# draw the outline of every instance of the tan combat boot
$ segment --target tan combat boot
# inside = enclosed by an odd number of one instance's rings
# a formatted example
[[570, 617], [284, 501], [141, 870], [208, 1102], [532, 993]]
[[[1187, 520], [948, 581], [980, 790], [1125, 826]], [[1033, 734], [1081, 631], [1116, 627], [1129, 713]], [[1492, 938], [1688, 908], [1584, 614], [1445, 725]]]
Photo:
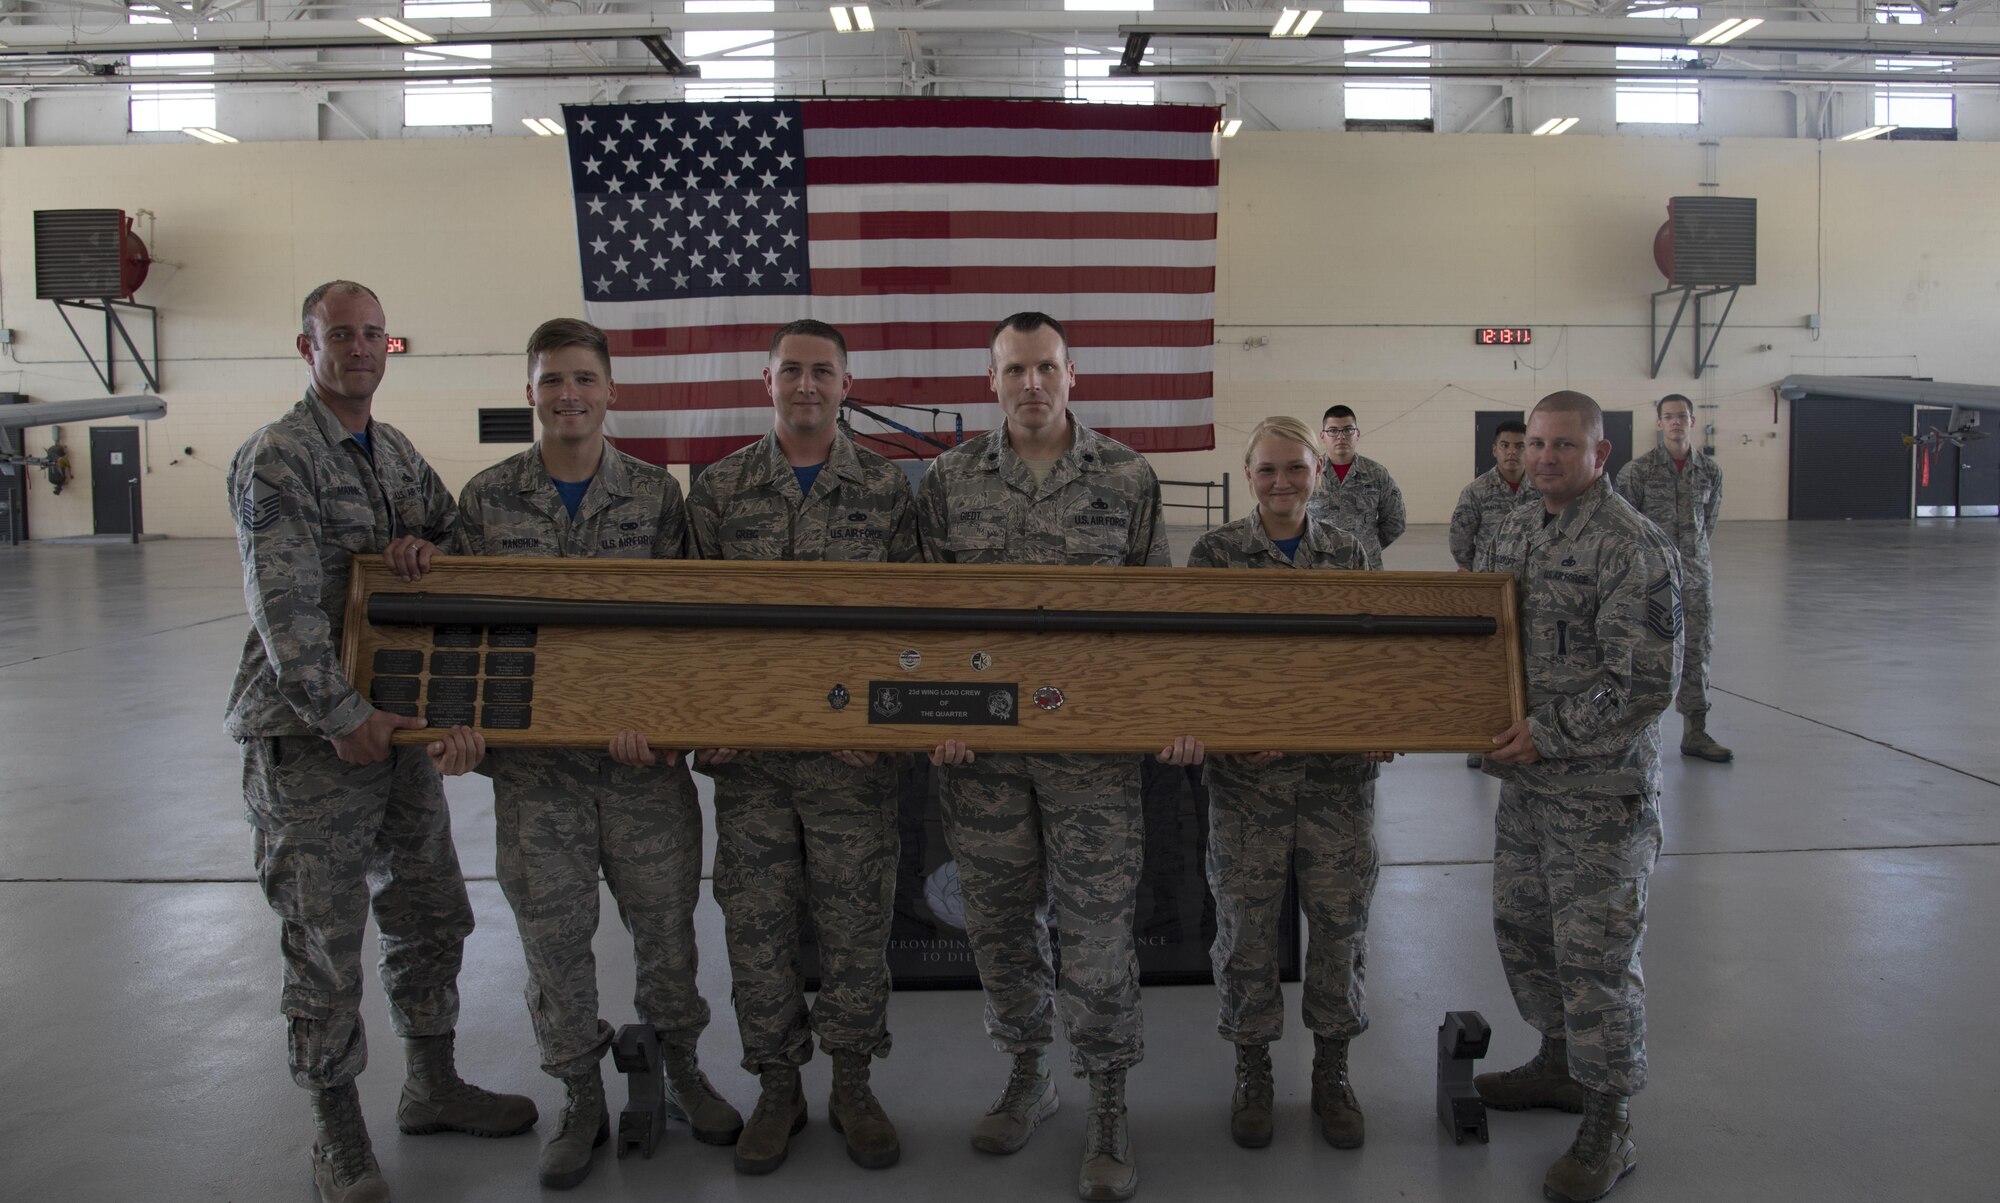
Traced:
[[666, 1075], [665, 1106], [669, 1117], [687, 1122], [696, 1140], [713, 1145], [730, 1145], [736, 1142], [743, 1128], [741, 1114], [717, 1093], [699, 1066], [695, 1047], [691, 1045], [664, 1045], [661, 1050]]
[[1091, 1103], [1087, 1122], [1085, 1155], [1079, 1177], [1079, 1197], [1085, 1200], [1124, 1200], [1133, 1197], [1138, 1185], [1138, 1172], [1130, 1144], [1125, 1096], [1126, 1073], [1123, 1069], [1090, 1074]]
[[894, 1165], [900, 1157], [900, 1146], [896, 1129], [884, 1112], [869, 1086], [870, 1056], [865, 1053], [835, 1050], [833, 1054], [833, 1082], [828, 1104], [830, 1125], [845, 1138], [850, 1159], [864, 1168], [879, 1169]]
[[1620, 1180], [1636, 1168], [1636, 1150], [1630, 1134], [1627, 1096], [1591, 1091], [1583, 1111], [1584, 1117], [1572, 1147], [1548, 1169], [1544, 1184], [1545, 1197], [1557, 1203], [1589, 1203], [1610, 1193]]
[[1348, 1059], [1348, 1041], [1342, 1038], [1316, 1037], [1312, 1084], [1312, 1109], [1320, 1121], [1322, 1137], [1333, 1147], [1345, 1149], [1359, 1148], [1364, 1142], [1364, 1120], [1349, 1079]]
[[1706, 712], [1686, 716], [1680, 751], [1685, 756], [1691, 756], [1717, 763], [1727, 763], [1733, 761], [1733, 751], [1715, 741], [1706, 731]]
[[315, 1184], [322, 1203], [389, 1203], [390, 1191], [374, 1156], [354, 1085], [351, 1081], [333, 1089], [312, 1091], [312, 1104], [317, 1132], [311, 1155]]
[[563, 1079], [566, 1095], [555, 1133], [542, 1149], [539, 1166], [539, 1180], [543, 1186], [552, 1189], [570, 1189], [581, 1183], [589, 1175], [595, 1149], [607, 1143], [609, 1136], [608, 1109], [600, 1072], [594, 1065], [588, 1072]]
[[976, 1149], [994, 1154], [1011, 1154], [1024, 1147], [1037, 1125], [1058, 1109], [1059, 1101], [1056, 1088], [1048, 1069], [1044, 1050], [1038, 1048], [1017, 1053], [1007, 1084], [986, 1115], [975, 1126], [970, 1140]]
[[1260, 1043], [1237, 1044], [1236, 1076], [1230, 1127], [1232, 1138], [1242, 1148], [1260, 1148], [1268, 1146], [1273, 1138], [1274, 1081], [1268, 1045]]
[[454, 1065], [455, 1033], [447, 1032], [437, 1036], [408, 1038], [404, 1042], [408, 1070], [397, 1112], [398, 1128], [409, 1136], [451, 1131], [486, 1137], [508, 1137], [528, 1131], [539, 1119], [535, 1104], [525, 1096], [493, 1093], [461, 1081]]
[[807, 1121], [807, 1111], [798, 1068], [788, 1065], [766, 1066], [760, 1073], [760, 1094], [752, 1114], [735, 1143], [734, 1163], [738, 1172], [755, 1175], [768, 1174], [781, 1166], [787, 1157], [790, 1138], [804, 1128]]
[[1474, 1087], [1486, 1105], [1502, 1110], [1524, 1110], [1534, 1108], [1550, 1108], [1572, 1113], [1583, 1111], [1588, 1091], [1568, 1073], [1566, 1040], [1544, 1037], [1540, 1051], [1529, 1062], [1509, 1070], [1479, 1074], [1474, 1077]]

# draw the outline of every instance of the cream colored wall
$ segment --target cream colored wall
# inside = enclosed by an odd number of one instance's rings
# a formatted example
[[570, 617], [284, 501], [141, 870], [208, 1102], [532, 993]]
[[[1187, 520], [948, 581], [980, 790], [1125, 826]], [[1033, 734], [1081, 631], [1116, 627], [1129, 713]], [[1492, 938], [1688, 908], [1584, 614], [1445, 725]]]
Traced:
[[[563, 147], [553, 139], [482, 139], [0, 150], [0, 322], [17, 330], [13, 358], [0, 358], [0, 389], [29, 392], [38, 402], [104, 395], [51, 302], [33, 300], [32, 214], [35, 209], [109, 207], [157, 213], [154, 271], [137, 299], [161, 307], [162, 387], [169, 414], [142, 426], [149, 455], [143, 483], [146, 528], [173, 535], [228, 535], [231, 530], [222, 484], [229, 458], [249, 433], [299, 399], [308, 375], [294, 348], [300, 300], [314, 285], [334, 277], [358, 278], [382, 295], [392, 333], [409, 337], [414, 352], [391, 362], [375, 413], [408, 433], [454, 489], [498, 456], [475, 441], [478, 407], [521, 403], [524, 372], [518, 349], [540, 319], [583, 312]], [[36, 473], [29, 505], [31, 533], [41, 538], [91, 531], [87, 429], [75, 424], [62, 431], [80, 478], [54, 498]], [[119, 392], [143, 392], [143, 381], [120, 350]], [[50, 431], [30, 430], [29, 452], [45, 447]]]
[[[1473, 412], [1527, 406], [1551, 390], [1574, 387], [1634, 414], [1635, 443], [1650, 447], [1653, 399], [1676, 390], [1707, 406], [1726, 480], [1724, 518], [1785, 517], [1789, 404], [1773, 414], [1772, 385], [1788, 372], [1910, 374], [1975, 383], [2000, 383], [2000, 346], [1993, 325], [2000, 285], [2000, 145], [1724, 140], [1716, 153], [1717, 193], [1759, 199], [1759, 284], [1743, 289], [1702, 379], [1693, 379], [1690, 332], [1679, 334], [1657, 380], [1649, 378], [1648, 294], [1664, 285], [1650, 254], [1667, 196], [1700, 193], [1706, 150], [1692, 141], [1628, 138], [1269, 134], [1225, 141], [1217, 300], [1217, 452], [1156, 457], [1163, 477], [1203, 480], [1240, 467], [1243, 435], [1264, 415], [1285, 411], [1314, 421], [1327, 405], [1344, 401], [1360, 413], [1363, 453], [1384, 462], [1404, 488], [1412, 522], [1444, 522], [1473, 465]], [[1474, 347], [1470, 329], [1483, 324], [1532, 325], [1536, 341], [1524, 350]], [[1823, 314], [1818, 340], [1803, 325], [1812, 312]]]
[[[1703, 379], [1692, 380], [1689, 332], [1682, 331], [1657, 382], [1648, 378], [1647, 294], [1661, 285], [1649, 248], [1669, 195], [1700, 193], [1706, 150], [1692, 141], [1631, 138], [1249, 133], [1224, 143], [1216, 350], [1218, 450], [1155, 458], [1164, 478], [1211, 479], [1240, 465], [1242, 433], [1268, 412], [1316, 416], [1337, 400], [1361, 412], [1364, 453], [1384, 462], [1404, 486], [1413, 522], [1443, 522], [1472, 465], [1472, 412], [1526, 406], [1553, 388], [1577, 388], [1633, 411], [1643, 447], [1654, 396], [1678, 390], [1709, 406], [1728, 480], [1725, 518], [1784, 516], [1788, 405], [1773, 419], [1771, 386], [1788, 371], [1916, 374], [1983, 384], [2000, 381], [1992, 317], [2000, 296], [2000, 145], [1726, 139], [1715, 153], [1719, 193], [1760, 199], [1760, 284], [1743, 291]], [[474, 441], [475, 410], [520, 399], [519, 345], [538, 320], [582, 311], [562, 148], [552, 139], [480, 139], [0, 150], [0, 323], [18, 331], [0, 385], [47, 401], [102, 395], [51, 303], [33, 300], [32, 211], [41, 208], [115, 207], [156, 212], [155, 272], [139, 299], [161, 306], [166, 418], [147, 425], [146, 526], [173, 535], [227, 535], [221, 471], [243, 437], [298, 397], [306, 373], [291, 348], [299, 297], [330, 276], [358, 277], [382, 292], [392, 328], [415, 348], [391, 367], [377, 413], [408, 431], [454, 488], [497, 456]], [[63, 432], [83, 477], [57, 498], [37, 479], [29, 505], [36, 536], [89, 532], [88, 431], [77, 425]], [[1524, 351], [1472, 346], [1478, 324], [1531, 324], [1537, 341]], [[121, 391], [137, 391], [137, 373], [121, 362]], [[1811, 312], [1824, 315], [1817, 341], [1803, 326]], [[1090, 364], [1084, 355], [1077, 395], [1088, 397]], [[47, 430], [30, 431], [31, 452], [47, 444]]]

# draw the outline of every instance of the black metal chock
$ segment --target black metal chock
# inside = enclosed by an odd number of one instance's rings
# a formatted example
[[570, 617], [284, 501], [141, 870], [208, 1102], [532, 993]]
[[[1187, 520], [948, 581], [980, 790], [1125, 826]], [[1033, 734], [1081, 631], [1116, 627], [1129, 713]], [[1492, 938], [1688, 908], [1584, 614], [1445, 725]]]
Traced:
[[664, 1087], [664, 1069], [657, 1032], [653, 1025], [645, 1023], [625, 1024], [617, 1030], [612, 1048], [612, 1057], [617, 1070], [627, 1076], [628, 1100], [618, 1119], [617, 1156], [622, 1159], [635, 1149], [646, 1159], [650, 1159], [667, 1132]]
[[1451, 1132], [1455, 1144], [1462, 1144], [1469, 1135], [1485, 1144], [1489, 1139], [1486, 1108], [1473, 1083], [1474, 1062], [1488, 1052], [1492, 1030], [1481, 1014], [1475, 1011], [1451, 1011], [1438, 1029], [1438, 1058], [1436, 1104], [1438, 1119]]

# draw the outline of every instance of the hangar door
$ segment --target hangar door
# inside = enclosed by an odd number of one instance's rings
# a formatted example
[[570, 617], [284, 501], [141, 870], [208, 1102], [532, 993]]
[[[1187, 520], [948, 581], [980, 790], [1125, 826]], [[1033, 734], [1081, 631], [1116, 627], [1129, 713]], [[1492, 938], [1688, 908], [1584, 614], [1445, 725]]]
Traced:
[[[1990, 433], [1986, 437], [1969, 440], [1957, 447], [1948, 444], [1913, 447], [1916, 516], [2000, 516], [2000, 438]], [[1950, 409], [1925, 407], [1916, 410], [1916, 432], [1919, 437], [1948, 428]]]
[[1910, 432], [1911, 409], [1870, 400], [1813, 396], [1795, 401], [1792, 407], [1788, 517], [1795, 519], [1902, 519], [1910, 517], [1912, 453], [1903, 440]]

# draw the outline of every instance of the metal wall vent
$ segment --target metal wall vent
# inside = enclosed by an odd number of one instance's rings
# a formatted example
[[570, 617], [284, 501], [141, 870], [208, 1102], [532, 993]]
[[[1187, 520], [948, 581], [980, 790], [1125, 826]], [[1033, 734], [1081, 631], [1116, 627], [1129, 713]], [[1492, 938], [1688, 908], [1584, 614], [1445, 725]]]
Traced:
[[[39, 210], [34, 213], [36, 299], [64, 300], [113, 299], [129, 297], [138, 285], [128, 279], [133, 269], [127, 265], [127, 225], [124, 212], [116, 209], [78, 209], [70, 210]], [[138, 273], [139, 281], [144, 279], [143, 268]]]
[[532, 410], [526, 407], [506, 407], [502, 408], [481, 408], [478, 412], [478, 439], [479, 443], [524, 444], [534, 442]]
[[1756, 284], [1756, 199], [1683, 195], [1669, 199], [1672, 238], [1670, 282], [1675, 286], [1735, 286]]

